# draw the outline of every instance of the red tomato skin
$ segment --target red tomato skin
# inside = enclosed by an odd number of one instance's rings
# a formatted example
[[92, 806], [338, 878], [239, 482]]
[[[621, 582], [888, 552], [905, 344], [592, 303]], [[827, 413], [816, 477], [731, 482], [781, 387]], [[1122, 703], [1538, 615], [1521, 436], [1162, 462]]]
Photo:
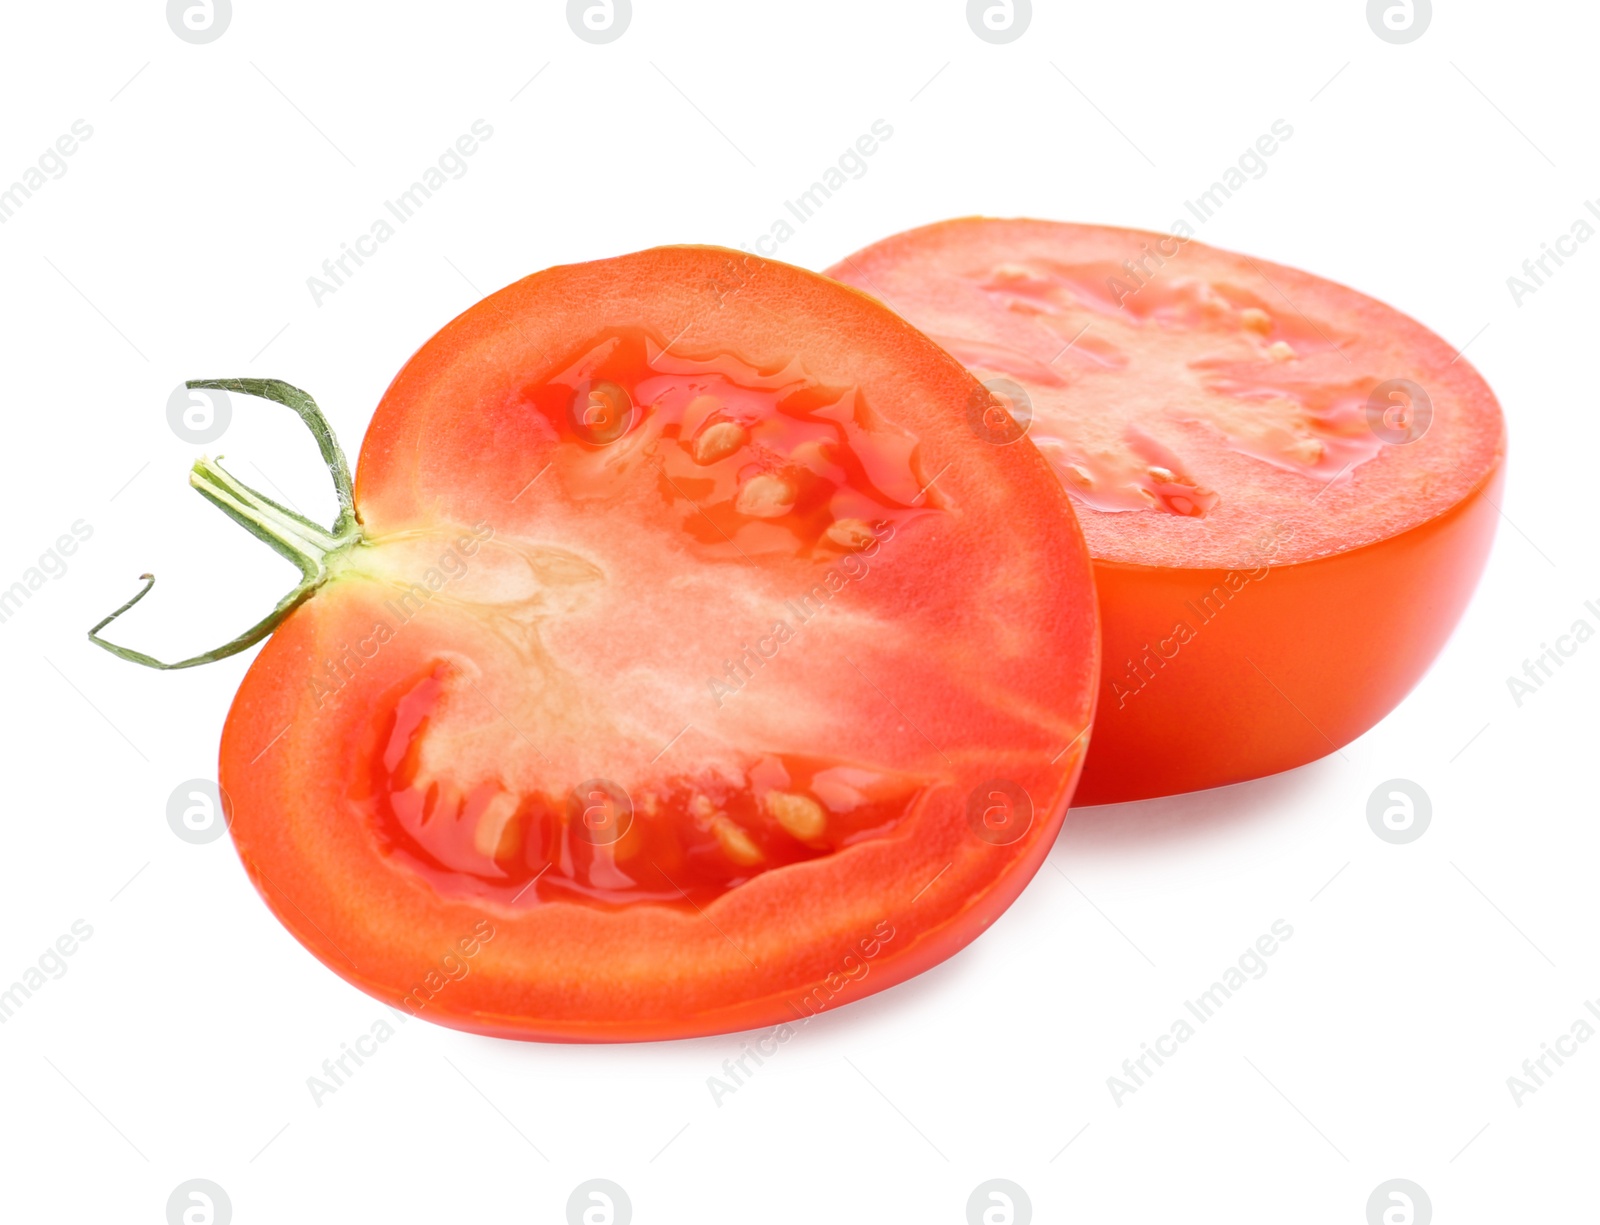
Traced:
[[1443, 648], [1478, 584], [1494, 537], [1505, 470], [1503, 459], [1480, 488], [1443, 515], [1385, 540], [1325, 558], [1234, 575], [1241, 588], [1224, 603], [1213, 593], [1228, 586], [1231, 571], [1140, 566], [1095, 560], [1094, 569], [1102, 617], [1104, 668], [1090, 752], [1073, 803], [1086, 806], [1165, 796], [1241, 782], [1298, 767], [1333, 753], [1374, 726], [1413, 689]]

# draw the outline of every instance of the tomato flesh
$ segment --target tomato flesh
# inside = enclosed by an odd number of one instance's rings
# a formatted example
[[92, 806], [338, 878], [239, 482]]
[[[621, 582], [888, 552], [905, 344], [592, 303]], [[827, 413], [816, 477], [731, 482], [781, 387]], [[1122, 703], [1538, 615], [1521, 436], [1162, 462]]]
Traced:
[[1451, 346], [1403, 314], [1347, 288], [1298, 271], [1167, 235], [1038, 221], [967, 218], [899, 234], [842, 261], [829, 274], [883, 299], [983, 378], [1008, 405], [1074, 500], [1095, 564], [1106, 656], [1096, 723], [1078, 802], [1093, 803], [1138, 799], [1236, 782], [1303, 764], [1339, 747], [1378, 721], [1419, 680], [1463, 610], [1488, 555], [1504, 458], [1504, 422], [1492, 392]]
[[[328, 966], [373, 994], [442, 1023], [509, 1037], [582, 1041], [667, 1038], [784, 1023], [897, 983], [964, 947], [1004, 911], [1048, 853], [1080, 768], [1100, 660], [1088, 556], [1065, 494], [1035, 450], [995, 446], [969, 430], [963, 414], [987, 395], [958, 362], [871, 299], [810, 273], [715, 248], [670, 248], [540, 273], [485, 300], [441, 331], [402, 369], [373, 417], [354, 483], [364, 537], [276, 631], [247, 674], [223, 736], [222, 784], [232, 798], [234, 843], [277, 917]], [[482, 929], [468, 976], [437, 982], [438, 957]]]

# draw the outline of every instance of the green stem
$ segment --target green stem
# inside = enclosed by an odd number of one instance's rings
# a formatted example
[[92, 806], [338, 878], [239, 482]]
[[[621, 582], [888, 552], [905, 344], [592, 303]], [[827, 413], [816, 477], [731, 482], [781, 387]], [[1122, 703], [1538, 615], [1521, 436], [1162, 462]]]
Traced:
[[328, 578], [330, 560], [363, 540], [347, 462], [323, 414], [308, 394], [277, 379], [190, 380], [188, 388], [227, 390], [272, 400], [294, 409], [312, 433], [335, 484], [340, 513], [331, 531], [238, 480], [217, 462], [204, 456], [193, 464], [189, 484], [221, 510], [298, 567], [302, 580], [264, 619], [227, 643], [191, 658], [170, 663], [107, 641], [98, 632], [142, 600], [154, 586], [153, 574], [140, 575], [145, 587], [88, 631], [90, 641], [122, 659], [156, 669], [173, 670], [205, 664], [238, 653], [264, 639]]
[[353, 485], [348, 464], [324, 416], [309, 394], [281, 380], [270, 379], [236, 378], [230, 379], [190, 380], [186, 385], [189, 389], [218, 389], [263, 398], [285, 405], [296, 412], [314, 436], [323, 460], [333, 480], [340, 512], [333, 528], [333, 535], [342, 536], [360, 523], [354, 506]]
[[213, 460], [203, 456], [192, 465], [190, 486], [301, 569], [303, 576], [309, 578], [321, 570], [323, 558], [338, 548], [340, 540], [331, 533], [239, 481]]

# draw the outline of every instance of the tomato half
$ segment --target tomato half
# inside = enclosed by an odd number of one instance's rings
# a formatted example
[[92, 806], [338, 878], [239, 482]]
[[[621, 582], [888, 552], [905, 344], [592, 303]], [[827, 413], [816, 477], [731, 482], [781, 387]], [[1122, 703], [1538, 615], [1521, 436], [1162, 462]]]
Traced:
[[1346, 287], [1296, 270], [1165, 234], [1037, 221], [967, 218], [924, 227], [889, 238], [839, 263], [829, 274], [880, 297], [964, 362], [1012, 408], [992, 426], [997, 439], [1026, 434], [1047, 457], [1074, 501], [1093, 559], [1102, 615], [1104, 671], [1092, 744], [1076, 799], [1085, 804], [1139, 799], [1232, 783], [1301, 765], [1348, 743], [1392, 709], [1422, 676], [1455, 625], [1481, 573], [1493, 535], [1506, 446], [1501, 411], [1487, 384], [1449, 344], [1402, 313]]
[[[990, 445], [965, 424], [990, 398], [961, 365], [873, 299], [812, 273], [719, 248], [674, 247], [542, 272], [480, 301], [427, 342], [392, 382], [369, 426], [341, 539], [249, 669], [222, 733], [221, 778], [242, 863], [276, 916], [317, 958], [366, 992], [434, 1021], [487, 1034], [550, 1040], [649, 1040], [783, 1024], [895, 984], [952, 954], [989, 926], [1037, 870], [1056, 835], [1078, 773], [1098, 677], [1097, 630], [1088, 555], [1061, 486], [1034, 448]], [[291, 552], [319, 528], [260, 498], [270, 535]], [[202, 460], [196, 486], [233, 514], [245, 488]], [[236, 383], [296, 406], [294, 388]]]

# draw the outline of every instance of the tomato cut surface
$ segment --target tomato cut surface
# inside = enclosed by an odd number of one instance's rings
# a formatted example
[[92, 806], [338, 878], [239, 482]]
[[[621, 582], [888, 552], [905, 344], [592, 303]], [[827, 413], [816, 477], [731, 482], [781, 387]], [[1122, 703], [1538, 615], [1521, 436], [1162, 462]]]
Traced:
[[1489, 387], [1449, 344], [1400, 312], [1355, 291], [1306, 273], [1158, 233], [1037, 221], [967, 218], [904, 232], [845, 259], [828, 273], [882, 299], [969, 366], [1011, 410], [987, 425], [997, 442], [1025, 434], [1047, 458], [1074, 502], [1093, 558], [1101, 605], [1105, 667], [1095, 729], [1077, 800], [1083, 804], [1135, 799], [1237, 782], [1312, 761], [1351, 740], [1388, 712], [1420, 678], [1454, 626], [1479, 576], [1492, 538], [1505, 449], [1502, 413]]
[[1033, 447], [995, 446], [968, 427], [969, 410], [992, 401], [960, 364], [872, 299], [811, 273], [721, 249], [683, 247], [548, 270], [490, 296], [443, 329], [401, 371], [379, 405], [362, 448], [353, 494], [362, 538], [330, 561], [330, 575], [279, 627], [248, 672], [223, 733], [221, 780], [232, 801], [232, 833], [247, 870], [281, 921], [328, 966], [374, 995], [441, 1023], [503, 1036], [564, 1040], [648, 1040], [786, 1023], [899, 982], [960, 949], [1003, 912], [1048, 853], [1078, 774], [1098, 678], [1097, 624], [1087, 552], [1061, 486]]

